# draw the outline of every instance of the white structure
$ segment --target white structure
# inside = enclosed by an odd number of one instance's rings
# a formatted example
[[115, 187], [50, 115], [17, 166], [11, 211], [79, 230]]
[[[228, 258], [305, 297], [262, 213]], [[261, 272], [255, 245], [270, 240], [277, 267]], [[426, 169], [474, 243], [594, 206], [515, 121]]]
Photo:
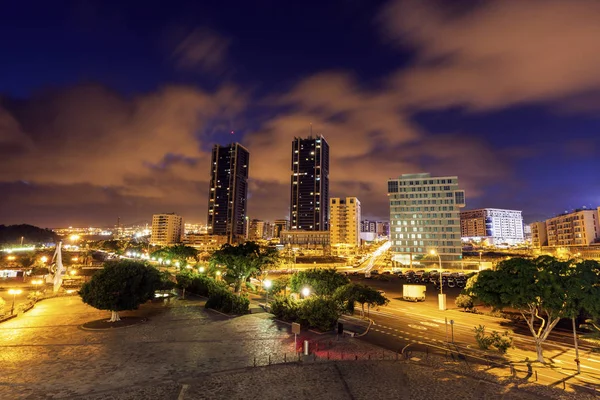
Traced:
[[329, 212], [330, 218], [329, 225], [330, 241], [330, 245], [333, 251], [337, 253], [344, 253], [356, 250], [360, 245], [361, 217], [361, 205], [359, 200], [355, 197], [348, 197], [346, 198], [330, 198], [330, 208]]
[[166, 246], [174, 244], [181, 243], [182, 239], [184, 226], [182, 217], [173, 213], [168, 213], [166, 214], [154, 214], [152, 220], [151, 245]]
[[490, 208], [484, 208], [482, 209], [468, 210], [460, 212], [461, 235], [464, 240], [486, 241], [490, 245], [514, 245], [523, 243], [525, 241], [523, 227], [522, 211]]
[[412, 264], [412, 260], [419, 260], [429, 256], [431, 250], [435, 250], [443, 262], [460, 262], [462, 258], [462, 246], [460, 230], [460, 207], [465, 206], [464, 191], [459, 189], [457, 176], [433, 177], [428, 173], [418, 174], [404, 174], [400, 178], [388, 180], [388, 193], [390, 204], [390, 237], [392, 244], [391, 249], [394, 254], [393, 259], [405, 265]]

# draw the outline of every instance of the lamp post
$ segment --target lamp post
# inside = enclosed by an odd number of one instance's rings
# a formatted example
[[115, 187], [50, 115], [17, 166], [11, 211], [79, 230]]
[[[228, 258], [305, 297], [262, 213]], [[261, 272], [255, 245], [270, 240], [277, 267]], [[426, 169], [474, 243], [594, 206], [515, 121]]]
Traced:
[[270, 289], [272, 285], [272, 281], [270, 280], [265, 280], [263, 284], [265, 288], [266, 294], [266, 301], [265, 305], [267, 310], [268, 310], [268, 299], [269, 289]]
[[437, 251], [435, 250], [431, 250], [430, 253], [432, 255], [437, 255], [439, 264], [439, 274], [440, 278], [439, 280], [440, 288], [440, 292], [438, 296], [438, 300], [439, 310], [445, 311], [446, 307], [446, 296], [447, 295], [443, 294], [443, 290], [442, 269], [441, 257]]
[[13, 315], [14, 311], [15, 299], [16, 295], [22, 293], [22, 290], [20, 289], [9, 289], [8, 293], [13, 295], [13, 297], [11, 309], [11, 315]]

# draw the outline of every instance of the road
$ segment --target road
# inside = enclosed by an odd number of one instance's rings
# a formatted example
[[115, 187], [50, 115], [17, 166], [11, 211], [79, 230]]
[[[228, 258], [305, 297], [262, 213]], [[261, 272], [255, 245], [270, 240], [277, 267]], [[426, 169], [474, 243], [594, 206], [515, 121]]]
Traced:
[[[505, 358], [509, 361], [522, 364], [527, 357], [532, 361], [536, 359], [535, 344], [528, 330], [522, 326], [514, 326], [513, 321], [484, 315], [463, 312], [457, 309], [442, 311], [438, 309], [436, 292], [432, 284], [428, 285], [427, 301], [418, 303], [406, 302], [401, 299], [402, 282], [396, 277], [386, 277], [387, 281], [372, 279], [368, 280], [352, 276], [352, 280], [358, 280], [385, 291], [390, 301], [389, 305], [370, 311], [370, 318], [375, 322], [369, 331], [362, 339], [383, 347], [396, 351], [411, 343], [419, 348], [419, 343], [431, 346], [443, 347], [454, 338], [454, 343], [469, 354], [478, 355], [486, 354], [478, 349], [474, 337], [474, 327], [484, 324], [487, 332], [495, 331], [502, 332], [507, 330], [512, 331], [513, 343], [514, 348], [509, 350]], [[540, 374], [540, 379], [556, 382], [573, 374], [576, 370], [573, 336], [563, 331], [555, 330], [543, 345], [545, 358], [553, 362], [555, 367], [551, 371], [546, 368]], [[600, 357], [593, 347], [584, 343], [579, 343], [582, 375], [574, 377], [569, 381], [584, 385], [600, 385]], [[460, 288], [448, 288], [448, 306], [452, 308], [454, 304], [454, 297], [460, 292]]]

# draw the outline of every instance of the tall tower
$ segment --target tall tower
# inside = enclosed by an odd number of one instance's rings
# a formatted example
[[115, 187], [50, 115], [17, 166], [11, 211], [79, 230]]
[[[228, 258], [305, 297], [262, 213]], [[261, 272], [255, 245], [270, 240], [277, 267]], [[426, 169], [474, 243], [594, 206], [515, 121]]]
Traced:
[[237, 243], [245, 241], [245, 226], [247, 222], [246, 218], [249, 160], [249, 151], [238, 143], [234, 143], [226, 146], [215, 145], [212, 152], [211, 175], [209, 194], [207, 225], [209, 234], [227, 236], [228, 243]]
[[292, 230], [324, 231], [328, 230], [329, 197], [329, 146], [323, 136], [318, 136], [314, 138], [311, 136], [305, 139], [295, 138], [292, 145], [290, 220], [290, 226]]

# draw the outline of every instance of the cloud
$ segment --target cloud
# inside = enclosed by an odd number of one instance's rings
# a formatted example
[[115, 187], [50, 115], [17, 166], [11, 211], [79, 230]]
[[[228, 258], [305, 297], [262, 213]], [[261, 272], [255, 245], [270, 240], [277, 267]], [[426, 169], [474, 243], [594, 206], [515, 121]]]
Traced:
[[194, 69], [199, 69], [205, 72], [215, 72], [223, 66], [230, 43], [230, 41], [214, 31], [207, 29], [203, 29], [197, 28], [182, 39], [178, 44], [172, 54], [173, 57], [180, 68], [191, 70]]
[[410, 47], [417, 52], [417, 59], [410, 68], [398, 72], [392, 83], [409, 105], [420, 108], [435, 108], [461, 104], [472, 109], [497, 108], [519, 103], [555, 100], [581, 92], [600, 88], [600, 52], [595, 50], [600, 42], [600, 3], [592, 0], [516, 0], [479, 2], [469, 8], [455, 9], [456, 5], [443, 2], [394, 0], [384, 7], [378, 20], [386, 37], [397, 45]]
[[511, 175], [508, 155], [494, 152], [486, 141], [464, 131], [432, 136], [413, 123], [410, 114], [405, 111], [403, 101], [396, 94], [394, 88], [384, 86], [374, 89], [365, 89], [349, 74], [342, 72], [328, 72], [315, 75], [302, 80], [288, 92], [272, 99], [273, 106], [279, 106], [283, 111], [264, 122], [260, 129], [246, 135], [244, 141], [251, 154], [250, 176], [261, 185], [269, 183], [275, 188], [284, 188], [285, 199], [275, 203], [268, 193], [254, 193], [250, 203], [273, 204], [271, 213], [287, 213], [289, 198], [291, 144], [295, 136], [308, 137], [312, 127], [313, 135], [323, 134], [330, 146], [330, 195], [336, 197], [357, 196], [361, 201], [365, 215], [385, 218], [389, 212], [387, 193], [387, 179], [404, 173], [429, 172], [436, 174], [459, 175], [463, 186], [472, 197], [481, 196], [483, 186], [496, 183]]
[[81, 85], [40, 93], [26, 100], [0, 99], [0, 183], [15, 185], [19, 180], [27, 183], [17, 185], [25, 195], [20, 201], [33, 207], [48, 207], [60, 202], [64, 205], [88, 204], [92, 210], [99, 204], [118, 206], [119, 202], [129, 203], [168, 204], [197, 209], [193, 215], [194, 221], [204, 217], [210, 155], [205, 149], [213, 144], [207, 141], [204, 129], [220, 119], [227, 119], [245, 108], [245, 96], [234, 87], [225, 85], [213, 92], [206, 92], [193, 87], [167, 86], [155, 92], [127, 98], [98, 85]]

